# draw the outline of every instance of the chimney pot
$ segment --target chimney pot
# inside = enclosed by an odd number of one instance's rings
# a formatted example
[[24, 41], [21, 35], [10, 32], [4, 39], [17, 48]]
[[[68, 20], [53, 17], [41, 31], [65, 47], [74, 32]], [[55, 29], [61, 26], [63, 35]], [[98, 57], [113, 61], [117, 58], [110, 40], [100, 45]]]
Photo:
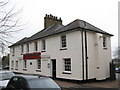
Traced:
[[61, 20], [61, 17], [58, 19]]
[[52, 14], [50, 14], [50, 17], [52, 17]]
[[47, 17], [47, 14], [44, 16]]
[[54, 18], [57, 19], [57, 17]]

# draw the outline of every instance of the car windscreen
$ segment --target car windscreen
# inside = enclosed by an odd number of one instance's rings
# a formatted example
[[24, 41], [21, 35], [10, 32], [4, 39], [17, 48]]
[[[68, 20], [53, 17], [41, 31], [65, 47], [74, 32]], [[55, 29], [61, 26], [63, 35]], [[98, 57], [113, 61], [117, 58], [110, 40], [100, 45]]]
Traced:
[[28, 81], [30, 88], [60, 88], [52, 79], [48, 78], [42, 78], [40, 79], [41, 78], [37, 79], [29, 80], [29, 83]]
[[10, 72], [6, 72], [4, 73], [0, 73], [0, 80], [9, 80], [14, 74]]

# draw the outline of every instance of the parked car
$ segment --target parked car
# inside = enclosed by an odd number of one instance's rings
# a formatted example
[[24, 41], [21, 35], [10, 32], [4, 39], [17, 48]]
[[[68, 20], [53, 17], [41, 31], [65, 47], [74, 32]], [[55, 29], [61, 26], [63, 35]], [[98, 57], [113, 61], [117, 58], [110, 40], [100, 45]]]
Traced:
[[9, 70], [9, 66], [5, 66], [4, 65], [3, 70]]
[[120, 73], [120, 67], [115, 69], [116, 73]]
[[52, 89], [61, 90], [61, 89], [57, 83], [50, 78], [46, 77], [34, 76], [15, 76], [11, 78], [6, 88], [6, 90], [12, 89], [23, 90], [30, 90], [34, 89], [32, 90], [37, 89], [41, 89], [39, 90], [43, 89], [46, 90], [44, 89], [49, 89], [47, 90]]
[[14, 73], [11, 71], [0, 71], [0, 88], [5, 88], [7, 85], [10, 79], [10, 78], [14, 76]]

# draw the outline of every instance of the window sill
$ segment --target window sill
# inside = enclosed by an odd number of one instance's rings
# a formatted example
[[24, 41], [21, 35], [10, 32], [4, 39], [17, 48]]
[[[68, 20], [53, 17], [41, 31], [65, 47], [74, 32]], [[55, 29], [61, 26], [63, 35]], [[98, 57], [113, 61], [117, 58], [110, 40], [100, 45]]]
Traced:
[[58, 49], [61, 50], [67, 50], [67, 48], [60, 48], [62, 49]]
[[46, 50], [42, 50], [41, 52], [46, 52]]
[[71, 71], [63, 71], [65, 72], [61, 72], [64, 74], [71, 74]]
[[41, 70], [39, 69], [37, 69], [36, 72], [41, 72]]
[[22, 70], [27, 71], [27, 69], [25, 68]]
[[107, 50], [107, 47], [103, 47], [104, 50]]
[[18, 68], [14, 69], [17, 70], [18, 70]]

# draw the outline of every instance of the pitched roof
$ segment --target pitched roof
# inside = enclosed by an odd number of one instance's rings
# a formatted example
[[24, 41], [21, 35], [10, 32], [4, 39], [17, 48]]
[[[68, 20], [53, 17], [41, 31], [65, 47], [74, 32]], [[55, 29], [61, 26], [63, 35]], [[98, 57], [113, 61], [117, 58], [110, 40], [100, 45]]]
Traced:
[[15, 46], [21, 44], [22, 44], [27, 41], [28, 37], [26, 37], [22, 39], [10, 46], [9, 47]]
[[53, 25], [45, 29], [44, 29], [30, 37], [27, 41], [37, 40], [37, 39], [45, 37], [50, 35], [56, 32], [58, 32], [56, 31], [63, 27], [65, 26], [63, 25], [57, 24], [53, 24]]
[[113, 36], [113, 35], [106, 32], [88, 23], [82, 20], [77, 19], [75, 20], [62, 28], [56, 32], [61, 32], [69, 30], [76, 29], [76, 28], [85, 30], [95, 32], [104, 34], [108, 35]]
[[88, 23], [82, 20], [77, 19], [67, 25], [66, 26], [59, 24], [55, 24], [47, 28], [40, 31], [32, 36], [28, 38], [24, 38], [21, 40], [10, 46], [10, 47], [14, 46], [28, 42], [42, 38], [49, 36], [54, 35], [65, 32], [70, 31], [75, 29], [84, 30], [95, 32], [104, 34], [108, 35], [113, 36], [113, 35], [106, 32]]

